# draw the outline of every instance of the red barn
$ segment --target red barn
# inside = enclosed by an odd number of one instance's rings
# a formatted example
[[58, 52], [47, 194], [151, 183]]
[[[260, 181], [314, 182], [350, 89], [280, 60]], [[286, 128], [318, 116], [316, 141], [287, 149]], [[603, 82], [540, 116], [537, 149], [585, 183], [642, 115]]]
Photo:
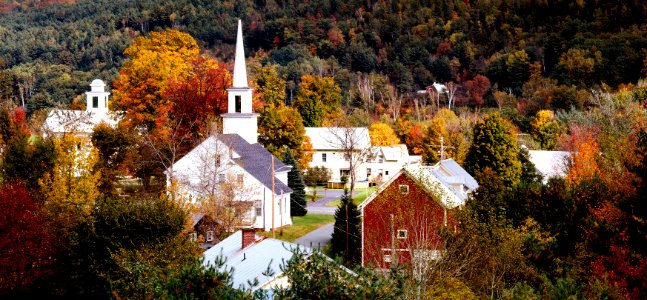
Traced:
[[461, 207], [465, 202], [469, 193], [478, 187], [476, 181], [455, 162], [449, 158], [433, 166], [410, 166], [401, 170], [359, 206], [362, 216], [362, 265], [377, 268], [388, 268], [393, 264], [407, 264], [413, 259], [432, 259], [440, 255], [442, 247], [438, 232], [444, 227], [454, 227], [452, 211]]

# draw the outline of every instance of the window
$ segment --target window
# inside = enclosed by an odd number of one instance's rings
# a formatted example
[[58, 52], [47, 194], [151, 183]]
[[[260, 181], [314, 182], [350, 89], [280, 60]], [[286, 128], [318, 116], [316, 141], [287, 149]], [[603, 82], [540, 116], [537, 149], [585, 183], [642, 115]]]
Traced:
[[190, 235], [190, 240], [193, 241], [197, 241], [197, 234], [196, 232], [192, 232]]
[[92, 98], [92, 107], [94, 108], [98, 108], [99, 104], [98, 105], [99, 101], [97, 96], [93, 97]]
[[209, 242], [213, 241], [214, 239], [214, 232], [212, 231], [207, 231], [206, 234], [206, 241]]
[[220, 155], [216, 155], [216, 159], [215, 164], [216, 168], [219, 167], [220, 167], [221, 163], [221, 159]]
[[409, 186], [407, 185], [399, 185], [399, 190], [400, 194], [401, 194], [405, 195], [409, 193]]
[[225, 174], [218, 174], [218, 181], [216, 182], [220, 183], [224, 183], [225, 181]]
[[367, 168], [367, 176], [370, 176], [371, 174], [371, 169], [369, 168]]
[[326, 153], [322, 153], [322, 162], [326, 162], [327, 160], [327, 154]]
[[242, 109], [242, 102], [241, 97], [240, 95], [236, 95], [235, 98], [235, 112], [240, 113]]
[[242, 174], [238, 174], [237, 177], [237, 182], [240, 184], [242, 184], [244, 179], [244, 175]]
[[256, 201], [255, 204], [255, 214], [257, 217], [261, 217], [262, 215], [262, 202], [260, 201]]
[[387, 171], [389, 170], [385, 171], [385, 175], [389, 176], [387, 175], [389, 175], [389, 171]]
[[383, 257], [384, 262], [390, 263], [392, 261], [391, 256], [390, 254], [384, 254], [384, 259]]
[[406, 239], [408, 234], [408, 231], [405, 229], [399, 229], [397, 232], [397, 238], [400, 239]]

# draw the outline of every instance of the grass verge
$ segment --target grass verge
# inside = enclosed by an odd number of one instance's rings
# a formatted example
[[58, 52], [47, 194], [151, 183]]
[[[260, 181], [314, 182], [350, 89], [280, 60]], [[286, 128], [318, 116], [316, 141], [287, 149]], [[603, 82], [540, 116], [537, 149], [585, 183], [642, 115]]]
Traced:
[[[365, 189], [357, 189], [356, 192], [355, 196], [353, 198], [353, 202], [355, 205], [359, 205], [361, 203], [369, 196], [377, 190], [377, 187], [370, 187], [369, 186], [368, 191]], [[337, 199], [339, 200], [332, 201], [325, 204], [326, 206], [333, 207], [337, 207], [341, 204], [341, 200]]]
[[[283, 235], [280, 235], [280, 230], [275, 230], [275, 238], [289, 242], [293, 242], [297, 239], [329, 223], [334, 222], [334, 216], [325, 214], [307, 214], [306, 216], [300, 217], [296, 216], [292, 218], [293, 224], [283, 228]], [[260, 234], [267, 237], [272, 237], [272, 232], [260, 232]]]

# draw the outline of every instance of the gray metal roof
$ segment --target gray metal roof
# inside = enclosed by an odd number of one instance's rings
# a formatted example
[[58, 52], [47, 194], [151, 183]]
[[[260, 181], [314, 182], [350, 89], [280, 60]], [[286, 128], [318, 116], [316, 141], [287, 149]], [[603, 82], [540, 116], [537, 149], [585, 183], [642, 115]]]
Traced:
[[[233, 148], [236, 153], [240, 155], [240, 159], [236, 160], [237, 164], [241, 166], [248, 173], [258, 180], [265, 186], [270, 189], [272, 188], [272, 180], [271, 159], [273, 159], [275, 172], [286, 172], [290, 170], [291, 166], [285, 165], [278, 159], [258, 143], [250, 144], [238, 134], [223, 134], [216, 136], [219, 140], [228, 146]], [[288, 186], [275, 178], [274, 183], [275, 194], [288, 193], [293, 192]]]
[[[256, 234], [256, 242], [242, 250], [242, 231], [239, 230], [211, 248], [203, 253], [204, 265], [213, 265], [217, 257], [221, 256], [226, 259], [225, 265], [221, 269], [221, 271], [228, 271], [233, 268], [232, 277], [234, 288], [255, 290], [261, 287], [272, 279], [282, 275], [282, 271], [280, 266], [287, 262], [293, 255], [292, 249], [299, 248], [304, 251], [310, 251], [309, 248], [295, 244], [270, 238], [263, 239]], [[253, 281], [258, 278], [259, 285], [255, 287], [249, 286], [248, 281]], [[269, 269], [273, 272], [273, 276], [267, 276], [262, 274]]]
[[448, 174], [444, 174], [446, 178], [444, 179], [449, 183], [464, 183], [469, 190], [475, 190], [479, 186], [475, 179], [466, 171], [455, 161], [451, 158], [440, 161], [438, 164], [442, 171], [446, 171]]

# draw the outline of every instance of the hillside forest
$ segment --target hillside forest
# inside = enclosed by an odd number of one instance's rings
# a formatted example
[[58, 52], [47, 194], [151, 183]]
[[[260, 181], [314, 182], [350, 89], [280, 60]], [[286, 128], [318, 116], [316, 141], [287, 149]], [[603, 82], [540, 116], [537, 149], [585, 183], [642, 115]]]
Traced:
[[[480, 187], [457, 214], [460, 228], [443, 233], [447, 255], [421, 276], [405, 266], [391, 270], [390, 277], [356, 265], [358, 261], [344, 261], [357, 275], [312, 279], [317, 272], [335, 272], [330, 260], [299, 257], [285, 266], [293, 287], [276, 292], [277, 297], [288, 299], [319, 298], [564, 299], [643, 299], [647, 297], [647, 48], [647, 1], [543, 1], [539, 0], [429, 1], [388, 0], [340, 1], [245, 0], [241, 1], [13, 0], [0, 4], [0, 297], [46, 296], [50, 297], [251, 299], [264, 296], [232, 287], [230, 273], [201, 265], [199, 247], [186, 235], [187, 218], [197, 208], [178, 203], [162, 172], [219, 128], [219, 115], [226, 110], [226, 88], [231, 85], [237, 19], [242, 19], [250, 85], [254, 87], [254, 111], [259, 113], [259, 143], [278, 157], [292, 157], [307, 175], [312, 147], [303, 127], [338, 126], [369, 127], [373, 145], [406, 144], [411, 155], [421, 155], [425, 164], [440, 161], [439, 146], [478, 180]], [[115, 128], [99, 124], [89, 138], [94, 148], [80, 156], [77, 150], [87, 141], [71, 134], [58, 138], [44, 137], [43, 122], [52, 109], [85, 109], [84, 93], [93, 79], [103, 79], [111, 89], [110, 108], [123, 119]], [[570, 151], [573, 158], [564, 166], [565, 178], [541, 178], [529, 160], [527, 149]], [[218, 238], [224, 238], [228, 232], [224, 227]]]

